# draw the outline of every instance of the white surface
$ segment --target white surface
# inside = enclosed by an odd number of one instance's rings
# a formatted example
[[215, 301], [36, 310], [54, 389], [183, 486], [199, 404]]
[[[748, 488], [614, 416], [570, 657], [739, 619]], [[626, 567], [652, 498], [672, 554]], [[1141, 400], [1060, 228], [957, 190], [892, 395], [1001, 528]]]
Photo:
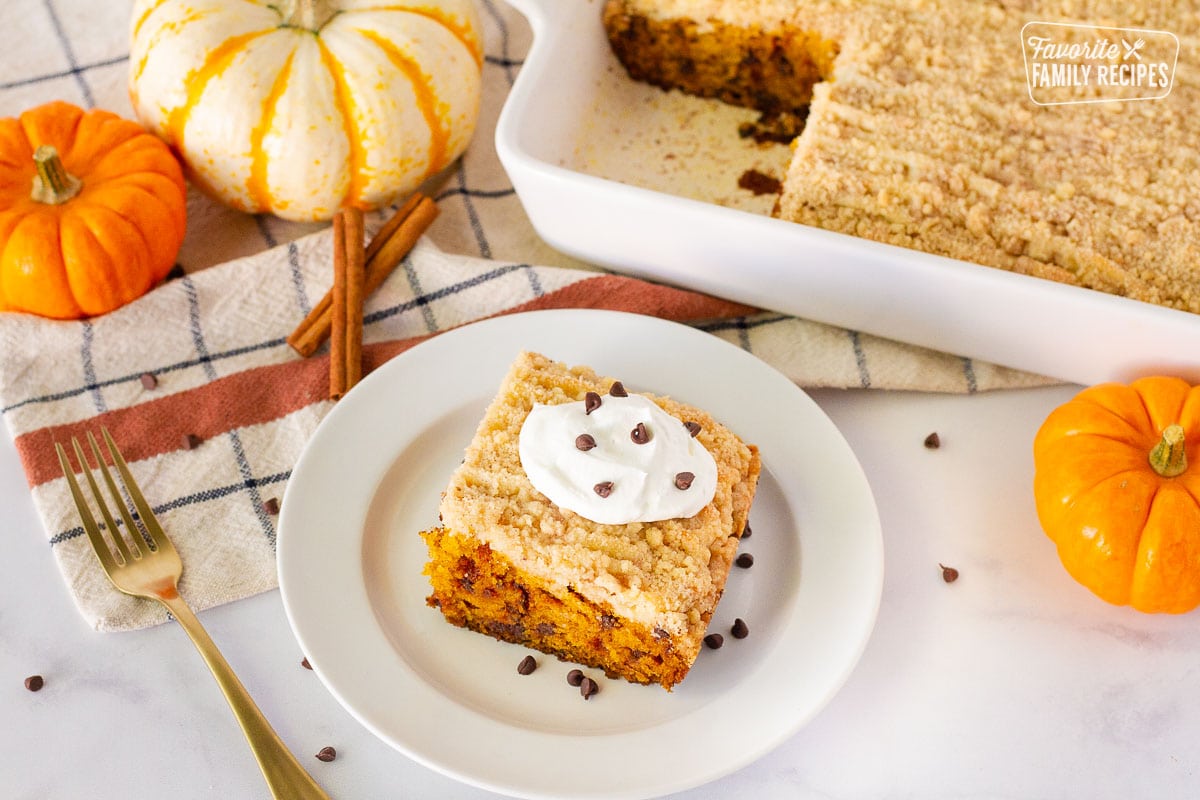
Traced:
[[[885, 536], [886, 573], [879, 619], [862, 659], [842, 691], [818, 716], [776, 750], [729, 777], [678, 795], [675, 800], [864, 800], [878, 798], [1193, 798], [1200, 780], [1200, 707], [1194, 701], [1200, 657], [1200, 616], [1153, 617], [1106, 605], [1069, 580], [1036, 522], [1031, 496], [1030, 440], [1045, 414], [1075, 391], [1064, 387], [963, 397], [825, 390], [812, 395], [846, 435], [874, 488]], [[171, 625], [124, 635], [88, 631], [66, 597], [7, 436], [0, 436], [0, 530], [5, 538], [0, 580], [0, 781], [6, 800], [120, 800], [149, 796], [246, 800], [265, 797], [257, 770], [220, 695], [184, 634]], [[205, 612], [200, 617], [280, 734], [336, 798], [370, 800], [397, 798], [476, 800], [493, 797], [421, 767], [374, 737], [336, 703], [313, 673], [303, 669], [277, 591]], [[46, 676], [46, 688], [31, 695], [21, 683], [32, 672]], [[940, 580], [939, 561], [961, 569], [959, 582], [947, 585]], [[338, 748], [337, 761], [323, 764], [311, 756], [325, 744]], [[920, 443], [934, 429], [942, 435], [942, 449], [929, 452]]]
[[1200, 319], [1196, 315], [856, 238], [611, 181], [572, 168], [601, 80], [613, 62], [594, 0], [508, 0], [531, 20], [535, 40], [496, 127], [497, 151], [539, 235], [556, 249], [590, 262], [757, 306], [1081, 383], [1164, 372], [1200, 381]]
[[[696, 329], [644, 316], [593, 310], [556, 310], [504, 316], [450, 331], [401, 354], [376, 371], [336, 406], [311, 439], [289, 482], [280, 519], [279, 562], [283, 601], [297, 638], [322, 680], [354, 716], [406, 755], [467, 782], [524, 797], [647, 797], [687, 787], [730, 773], [788, 737], [828, 702], [849, 675], [872, 629], [882, 581], [883, 553], [874, 501], [857, 461], [832, 423], [801, 390], [743, 350]], [[586, 704], [564, 681], [569, 666], [544, 657], [534, 676], [519, 676], [515, 666], [530, 650], [453, 628], [423, 602], [429, 590], [421, 571], [429, 556], [416, 532], [436, 525], [438, 498], [509, 366], [523, 348], [621, 379], [631, 391], [649, 390], [701, 406], [748, 441], [762, 443], [763, 474], [751, 516], [753, 535], [739, 550], [757, 556], [751, 571], [735, 568], [709, 630], [726, 632], [737, 616], [749, 622], [752, 636], [703, 652], [687, 678], [672, 692], [598, 677], [602, 692]]]

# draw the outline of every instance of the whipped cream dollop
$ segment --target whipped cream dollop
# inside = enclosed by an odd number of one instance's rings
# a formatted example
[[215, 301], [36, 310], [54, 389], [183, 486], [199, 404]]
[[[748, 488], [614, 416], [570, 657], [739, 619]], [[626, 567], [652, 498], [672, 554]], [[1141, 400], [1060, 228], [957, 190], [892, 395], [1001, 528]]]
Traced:
[[536, 404], [520, 430], [518, 446], [521, 464], [536, 489], [555, 504], [600, 524], [648, 522], [695, 515], [713, 500], [718, 472], [714, 458], [695, 437], [700, 428], [672, 416], [647, 397], [626, 394], [620, 384], [615, 384], [611, 393], [602, 397], [590, 391], [584, 401], [552, 405]]

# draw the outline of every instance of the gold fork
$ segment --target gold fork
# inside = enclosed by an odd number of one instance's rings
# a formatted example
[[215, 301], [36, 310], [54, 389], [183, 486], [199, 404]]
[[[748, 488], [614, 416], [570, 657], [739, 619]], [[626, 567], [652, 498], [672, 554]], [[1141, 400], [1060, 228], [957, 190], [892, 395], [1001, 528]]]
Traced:
[[156, 600], [166, 607], [187, 633], [210, 668], [244, 732], [274, 798], [282, 800], [330, 800], [325, 793], [288, 750], [263, 715], [195, 615], [178, 593], [178, 580], [182, 570], [181, 559], [146, 502], [114, 440], [106, 429], [101, 429], [110, 457], [143, 525], [136, 525], [91, 432], [86, 435], [93, 455], [113, 503], [117, 505], [128, 536], [122, 536], [104, 498], [77, 437], [70, 440], [82, 472], [89, 485], [116, 550], [105, 539], [85, 499], [62, 444], [54, 444], [84, 528], [100, 562], [113, 585], [125, 594]]

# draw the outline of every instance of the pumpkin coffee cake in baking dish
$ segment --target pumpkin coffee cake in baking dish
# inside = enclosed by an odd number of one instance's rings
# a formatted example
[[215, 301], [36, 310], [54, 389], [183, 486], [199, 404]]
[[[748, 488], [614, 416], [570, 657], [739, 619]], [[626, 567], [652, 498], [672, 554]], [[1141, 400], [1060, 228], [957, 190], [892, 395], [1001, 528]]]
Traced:
[[[757, 109], [764, 115], [757, 129], [790, 138], [793, 151], [773, 215], [782, 219], [1200, 313], [1200, 196], [1194, 191], [1200, 166], [1200, 80], [1188, 57], [1200, 44], [1200, 2], [1130, 4], [1107, 0], [1027, 0], [1023, 2], [948, 0], [606, 0], [601, 16], [612, 50], [633, 79]], [[1026, 67], [1027, 25], [1034, 22], [1066, 42], [1087, 45], [1106, 40], [1107, 71], [1071, 72], [1078, 85], [1057, 91], [1064, 104], [1036, 103], [1037, 82]], [[1123, 86], [1115, 77], [1142, 76], [1144, 86]], [[1158, 97], [1134, 102], [1139, 91]]]
[[609, 676], [671, 688], [683, 680], [698, 655], [707, 626], [721, 596], [754, 498], [760, 471], [758, 451], [701, 410], [666, 397], [628, 392], [621, 383], [582, 366], [570, 367], [535, 353], [524, 353], [515, 361], [482, 419], [440, 502], [440, 525], [422, 533], [431, 557], [425, 569], [433, 589], [427, 600], [453, 624], [602, 670]]

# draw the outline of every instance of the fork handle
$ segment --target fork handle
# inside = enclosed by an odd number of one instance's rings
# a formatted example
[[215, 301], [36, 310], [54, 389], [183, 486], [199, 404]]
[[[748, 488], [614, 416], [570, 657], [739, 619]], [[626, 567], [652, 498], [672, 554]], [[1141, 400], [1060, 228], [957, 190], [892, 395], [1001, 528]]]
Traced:
[[172, 596], [156, 598], [169, 610], [188, 635], [204, 659], [225, 696], [248, 742], [274, 798], [278, 800], [330, 800], [328, 796], [300, 764], [284, 744], [264, 716], [187, 603], [175, 591]]

